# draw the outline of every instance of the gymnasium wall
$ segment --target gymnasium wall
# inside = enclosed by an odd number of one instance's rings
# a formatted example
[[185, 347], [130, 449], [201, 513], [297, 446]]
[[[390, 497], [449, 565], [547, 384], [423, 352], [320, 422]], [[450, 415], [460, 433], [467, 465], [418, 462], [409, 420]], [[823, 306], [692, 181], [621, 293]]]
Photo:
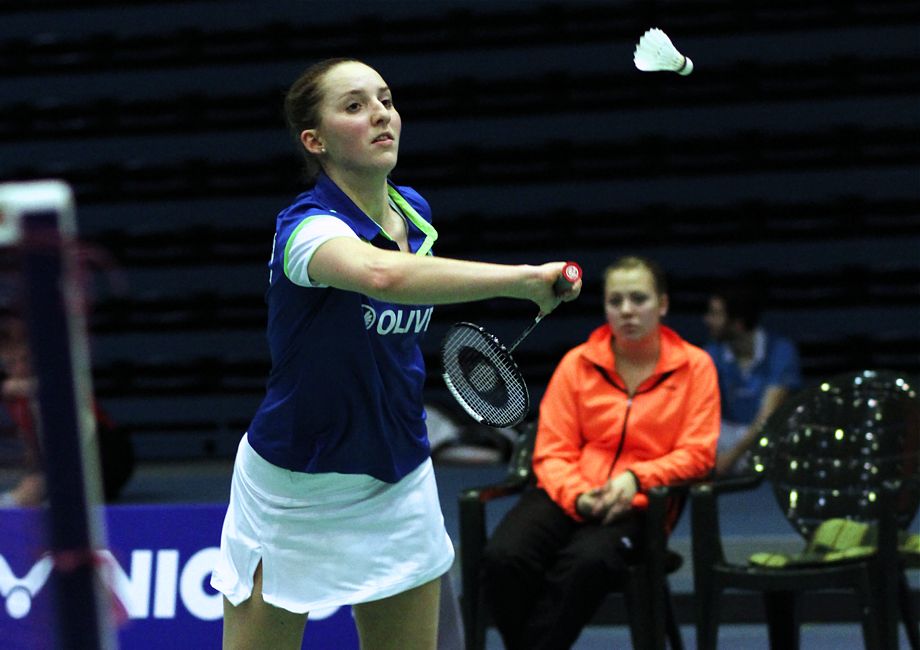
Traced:
[[[84, 2], [0, 0], [0, 181], [61, 177], [75, 186], [82, 237], [96, 247], [91, 278], [94, 376], [98, 397], [116, 419], [134, 432], [142, 457], [229, 455], [259, 401], [268, 369], [263, 298], [275, 216], [300, 190], [299, 158], [281, 118], [281, 98], [287, 85], [311, 62], [329, 56], [357, 56], [377, 68], [392, 87], [405, 124], [395, 182], [414, 186], [432, 203], [439, 233], [436, 254], [506, 262], [577, 259], [587, 272], [584, 295], [544, 321], [515, 354], [538, 397], [560, 355], [601, 322], [601, 270], [621, 253], [649, 254], [671, 272], [672, 325], [696, 344], [705, 341], [701, 318], [708, 290], [727, 278], [747, 276], [760, 285], [769, 304], [764, 323], [799, 343], [807, 380], [868, 366], [920, 373], [920, 8], [909, 1], [635, 2], [588, 1], [545, 3], [504, 0], [336, 2]], [[499, 299], [476, 305], [437, 308], [427, 339], [431, 400], [445, 399], [435, 352], [442, 333], [455, 320], [473, 320], [510, 339], [534, 316], [531, 306]], [[631, 63], [635, 40], [650, 26], [662, 27], [696, 63], [692, 76], [639, 72]], [[11, 300], [11, 283], [6, 282], [0, 300]]]

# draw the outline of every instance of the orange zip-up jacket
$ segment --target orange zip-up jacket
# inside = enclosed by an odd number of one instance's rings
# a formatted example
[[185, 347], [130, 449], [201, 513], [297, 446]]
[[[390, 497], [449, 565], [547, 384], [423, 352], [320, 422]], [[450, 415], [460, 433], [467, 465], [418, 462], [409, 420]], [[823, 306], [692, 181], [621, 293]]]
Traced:
[[708, 353], [684, 340], [673, 330], [660, 325], [660, 355], [653, 374], [629, 396], [622, 379], [616, 372], [609, 324], [594, 330], [586, 342], [569, 351], [554, 372], [541, 403], [533, 463], [539, 486], [575, 520], [583, 520], [574, 510], [578, 494], [597, 487], [626, 470], [633, 472], [641, 488], [632, 501], [635, 508], [647, 507], [647, 497], [643, 492], [654, 486], [705, 476], [713, 469], [720, 424], [720, 401], [716, 370]]

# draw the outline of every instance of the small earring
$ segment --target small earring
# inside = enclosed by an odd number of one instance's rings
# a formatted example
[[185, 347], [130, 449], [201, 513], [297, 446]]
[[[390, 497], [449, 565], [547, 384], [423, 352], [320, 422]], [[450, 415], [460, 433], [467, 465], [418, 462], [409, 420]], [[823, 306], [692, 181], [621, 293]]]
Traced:
[[323, 154], [326, 153], [326, 149], [325, 147], [321, 147], [320, 152], [321, 153]]

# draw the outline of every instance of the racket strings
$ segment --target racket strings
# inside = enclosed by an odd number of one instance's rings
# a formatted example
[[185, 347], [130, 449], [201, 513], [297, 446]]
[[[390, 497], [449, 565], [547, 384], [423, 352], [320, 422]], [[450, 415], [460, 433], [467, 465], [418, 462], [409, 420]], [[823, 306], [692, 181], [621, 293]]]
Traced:
[[479, 327], [466, 323], [460, 323], [451, 328], [442, 344], [442, 358], [445, 382], [458, 401], [477, 420], [495, 426], [510, 426], [520, 421], [528, 411], [530, 402], [526, 384], [510, 354], [495, 337]]
[[489, 400], [499, 406], [507, 401], [507, 392], [504, 388], [500, 371], [489, 358], [484, 355], [480, 351], [468, 346], [463, 346], [458, 353], [458, 361], [465, 374], [467, 380], [473, 389], [482, 394], [498, 393]]

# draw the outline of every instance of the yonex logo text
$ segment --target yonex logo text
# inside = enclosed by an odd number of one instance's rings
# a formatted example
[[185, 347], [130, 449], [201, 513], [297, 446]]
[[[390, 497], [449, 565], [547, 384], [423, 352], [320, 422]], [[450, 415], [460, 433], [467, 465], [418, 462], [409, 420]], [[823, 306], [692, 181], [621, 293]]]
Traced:
[[[143, 619], [151, 616], [151, 594], [153, 598], [153, 618], [175, 618], [179, 599], [191, 615], [202, 620], [214, 620], [222, 617], [222, 596], [218, 593], [208, 593], [203, 589], [204, 581], [210, 574], [219, 554], [219, 548], [204, 548], [193, 555], [180, 567], [178, 550], [172, 549], [151, 550], [141, 549], [134, 550], [131, 555], [130, 573], [126, 573], [110, 552], [105, 549], [96, 553], [102, 567], [102, 578], [121, 602], [130, 619]], [[33, 601], [46, 584], [53, 568], [51, 556], [45, 553], [29, 570], [23, 578], [19, 578], [13, 573], [5, 559], [0, 555], [0, 595], [6, 597], [6, 611], [11, 618], [24, 618], [31, 611]], [[156, 570], [154, 573], [154, 555], [156, 559]]]
[[[180, 565], [180, 552], [176, 549], [136, 549], [131, 552], [129, 572], [125, 571], [109, 550], [98, 551], [96, 555], [103, 580], [116, 596], [130, 619], [174, 619], [177, 614], [177, 606], [180, 601], [190, 615], [200, 620], [211, 621], [221, 618], [223, 611], [222, 594], [204, 589], [219, 555], [218, 547], [208, 547], [199, 550]], [[10, 618], [23, 619], [30, 613], [34, 600], [46, 585], [53, 568], [51, 554], [45, 554], [20, 578], [14, 574], [5, 558], [0, 554], [0, 595], [6, 599], [5, 608]], [[332, 607], [311, 612], [311, 620], [320, 620], [333, 615], [340, 608]]]

